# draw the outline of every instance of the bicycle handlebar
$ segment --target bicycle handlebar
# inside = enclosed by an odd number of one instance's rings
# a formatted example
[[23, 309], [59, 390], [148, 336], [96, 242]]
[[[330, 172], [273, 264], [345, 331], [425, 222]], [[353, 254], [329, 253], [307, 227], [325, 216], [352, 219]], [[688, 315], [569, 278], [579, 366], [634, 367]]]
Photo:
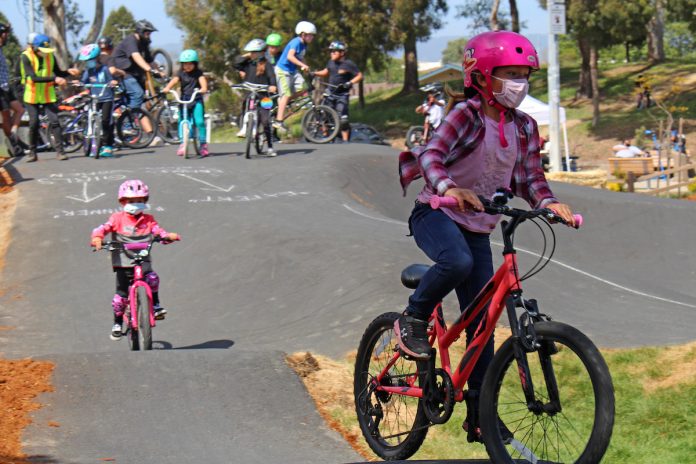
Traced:
[[195, 89], [189, 101], [184, 101], [180, 100], [180, 98], [179, 93], [172, 89], [167, 92], [171, 93], [174, 97], [174, 99], [177, 103], [182, 104], [189, 104], [193, 102], [198, 94], [201, 94], [200, 89]]
[[252, 92], [267, 92], [270, 86], [263, 84], [257, 84], [245, 81], [240, 84], [234, 84], [230, 85], [231, 88], [237, 90], [244, 90]]
[[[488, 214], [502, 214], [510, 217], [531, 218], [542, 216], [547, 219], [553, 222], [558, 222], [565, 225], [569, 225], [564, 219], [548, 208], [539, 209], [530, 211], [512, 208], [506, 205], [497, 204], [483, 197], [478, 196], [484, 206], [484, 211]], [[453, 197], [432, 196], [430, 200], [430, 205], [432, 209], [445, 208], [454, 208], [458, 207], [459, 203], [457, 199]], [[579, 214], [574, 214], [573, 217], [575, 221], [575, 229], [579, 228], [583, 223], [583, 217]]]

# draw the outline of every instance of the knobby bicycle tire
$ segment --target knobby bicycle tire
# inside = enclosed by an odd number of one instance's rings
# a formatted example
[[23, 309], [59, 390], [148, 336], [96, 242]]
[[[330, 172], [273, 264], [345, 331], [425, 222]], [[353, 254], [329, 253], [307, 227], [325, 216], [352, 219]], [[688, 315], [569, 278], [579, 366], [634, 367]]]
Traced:
[[323, 105], [316, 105], [305, 113], [302, 119], [301, 125], [305, 139], [313, 143], [321, 144], [328, 143], [335, 139], [339, 132], [340, 128], [340, 119], [337, 112], [333, 108]]
[[155, 116], [157, 124], [157, 133], [166, 143], [177, 144], [181, 141], [178, 134], [178, 118], [174, 118], [174, 112], [179, 110], [163, 106], [158, 109]]
[[132, 346], [138, 346], [132, 350], [152, 350], [152, 328], [150, 324], [150, 300], [148, 297], [146, 288], [142, 286], [139, 286], [136, 291], [136, 301], [135, 310], [137, 311], [138, 325], [137, 331], [131, 327]]
[[268, 147], [268, 141], [266, 135], [265, 127], [258, 126], [255, 136], [255, 143], [256, 153], [259, 155], [263, 155]]
[[182, 136], [181, 142], [183, 147], [184, 153], [184, 159], [187, 159], [189, 156], [189, 143], [191, 135], [190, 123], [185, 120], [181, 122]]
[[251, 159], [251, 147], [254, 142], [254, 136], [257, 131], [255, 130], [256, 120], [256, 114], [253, 112], [248, 112], [247, 115], [246, 139], [245, 154], [246, 159]]
[[[522, 390], [520, 376], [514, 354], [514, 339], [509, 339], [499, 348], [485, 375], [480, 398], [480, 417], [482, 436], [492, 461], [498, 463], [539, 462], [558, 462], [584, 464], [592, 464], [600, 462], [609, 444], [613, 428], [615, 403], [612, 380], [607, 366], [599, 351], [589, 338], [573, 327], [557, 322], [538, 322], [534, 326], [540, 346], [536, 352], [526, 354], [537, 402], [531, 411]], [[555, 379], [562, 409], [555, 413], [545, 408], [550, 405], [547, 384], [553, 384], [544, 376], [551, 372], [549, 379]], [[500, 420], [514, 436], [514, 441], [505, 443], [499, 430]], [[548, 367], [542, 371], [543, 363]]]
[[[393, 330], [395, 321], [400, 315], [396, 313], [384, 313], [373, 320], [363, 334], [358, 350], [354, 373], [354, 394], [356, 413], [362, 433], [369, 446], [377, 455], [386, 460], [400, 460], [409, 458], [418, 450], [427, 435], [429, 423], [421, 402], [418, 398], [380, 392], [370, 388], [373, 381], [397, 350], [397, 340]], [[420, 385], [419, 369], [416, 362], [400, 357], [380, 384], [390, 386], [413, 386]]]
[[[152, 61], [158, 63], [164, 67], [161, 71], [164, 76], [168, 78], [172, 76], [173, 72], [173, 63], [172, 59], [170, 55], [166, 50], [158, 48], [151, 51]], [[161, 55], [161, 60], [159, 59]]]
[[78, 151], [83, 145], [87, 115], [83, 114], [77, 114], [69, 112], [59, 112], [58, 115], [59, 120], [62, 130], [64, 151], [67, 153], [72, 153]]
[[[148, 111], [141, 108], [125, 108], [116, 123], [117, 132], [122, 143], [126, 146], [130, 148], [138, 149], [147, 147], [155, 137], [157, 127], [156, 122], [152, 116]], [[145, 118], [149, 119], [153, 130], [150, 132], [146, 132], [140, 123]]]
[[423, 140], [424, 128], [423, 126], [411, 126], [407, 131], [405, 138], [405, 144], [409, 149], [421, 144]]

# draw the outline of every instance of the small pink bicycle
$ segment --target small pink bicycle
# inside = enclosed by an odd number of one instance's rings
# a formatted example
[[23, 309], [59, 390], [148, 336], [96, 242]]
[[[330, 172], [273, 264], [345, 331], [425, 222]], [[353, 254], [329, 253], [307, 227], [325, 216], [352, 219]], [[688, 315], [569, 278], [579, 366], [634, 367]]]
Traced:
[[123, 322], [123, 335], [127, 337], [131, 351], [152, 350], [152, 331], [156, 324], [153, 306], [152, 290], [145, 279], [145, 275], [142, 264], [149, 255], [154, 242], [172, 243], [156, 236], [150, 242], [126, 243], [115, 241], [105, 242], [102, 249], [112, 252], [118, 250], [124, 249], [132, 253], [132, 262], [135, 266], [132, 280], [129, 286], [129, 304], [125, 312]]

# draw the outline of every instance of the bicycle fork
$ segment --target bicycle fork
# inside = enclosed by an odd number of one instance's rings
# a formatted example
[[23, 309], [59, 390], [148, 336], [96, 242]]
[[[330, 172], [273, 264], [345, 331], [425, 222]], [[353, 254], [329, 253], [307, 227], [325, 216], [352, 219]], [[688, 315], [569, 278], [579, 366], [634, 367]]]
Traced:
[[[514, 291], [506, 301], [506, 306], [512, 333], [514, 355], [517, 365], [520, 379], [528, 410], [537, 415], [545, 413], [552, 417], [562, 411], [558, 387], [551, 358], [558, 351], [553, 342], [538, 340], [534, 328], [534, 321], [540, 321], [543, 316], [538, 311], [536, 300], [524, 300], [520, 291]], [[545, 385], [549, 400], [546, 404], [535, 395], [534, 383], [527, 359], [527, 353], [534, 353], [538, 354]], [[525, 312], [518, 319], [516, 313], [518, 307], [524, 308]]]

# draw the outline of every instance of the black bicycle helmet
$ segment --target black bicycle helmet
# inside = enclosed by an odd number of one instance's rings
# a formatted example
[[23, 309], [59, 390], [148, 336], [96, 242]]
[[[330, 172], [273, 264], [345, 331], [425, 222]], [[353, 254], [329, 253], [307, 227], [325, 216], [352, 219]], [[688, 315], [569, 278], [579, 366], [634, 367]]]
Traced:
[[8, 24], [0, 23], [0, 34], [7, 32], [11, 32], [12, 28], [11, 25]]
[[339, 41], [332, 41], [329, 46], [329, 50], [344, 51], [348, 50], [347, 49], [347, 45], [343, 42]]
[[145, 32], [152, 32], [157, 31], [157, 30], [151, 22], [147, 20], [143, 19], [138, 21], [135, 24], [135, 32], [139, 34], [141, 34]]
[[100, 48], [103, 48], [112, 49], [113, 47], [113, 42], [111, 38], [112, 37], [104, 36], [100, 38], [99, 37], [98, 44]]

